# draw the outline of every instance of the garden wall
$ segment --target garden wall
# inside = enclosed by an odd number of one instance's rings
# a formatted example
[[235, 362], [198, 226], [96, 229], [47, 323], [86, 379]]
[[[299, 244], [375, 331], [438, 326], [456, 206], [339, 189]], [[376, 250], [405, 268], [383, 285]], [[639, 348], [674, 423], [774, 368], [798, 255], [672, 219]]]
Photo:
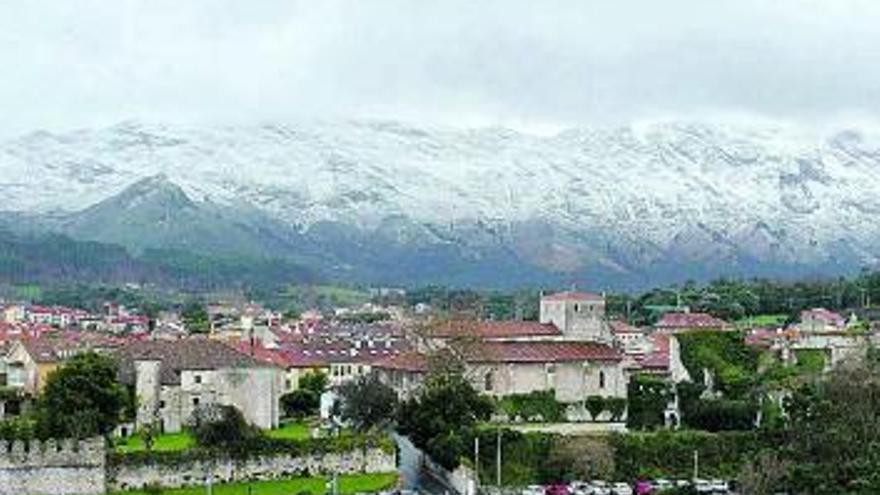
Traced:
[[152, 484], [157, 484], [165, 488], [204, 484], [213, 474], [213, 483], [247, 480], [267, 480], [285, 478], [302, 475], [329, 474], [384, 473], [396, 471], [395, 454], [375, 447], [365, 451], [360, 449], [348, 452], [302, 455], [280, 454], [255, 457], [245, 460], [225, 459], [199, 459], [169, 462], [161, 457], [152, 462], [137, 463], [115, 462], [107, 468], [107, 486], [109, 490], [125, 490], [139, 488]]
[[35, 441], [25, 442], [17, 441], [10, 443], [0, 440], [0, 495], [96, 495], [105, 493], [106, 483], [104, 440], [99, 438], [79, 442], [67, 441], [57, 442], [50, 440], [45, 442]]

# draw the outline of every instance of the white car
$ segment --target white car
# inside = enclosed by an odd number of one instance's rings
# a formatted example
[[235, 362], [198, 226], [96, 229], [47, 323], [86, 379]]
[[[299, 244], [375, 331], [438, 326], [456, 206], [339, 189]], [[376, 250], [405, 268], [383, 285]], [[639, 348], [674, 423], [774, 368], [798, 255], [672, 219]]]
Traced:
[[668, 480], [664, 479], [657, 479], [651, 484], [654, 491], [660, 492], [672, 489], [674, 486], [672, 482]]
[[703, 479], [694, 479], [693, 484], [694, 488], [697, 493], [713, 493], [714, 489], [711, 482], [707, 480]]
[[621, 482], [613, 483], [612, 490], [612, 495], [633, 495], [633, 490], [631, 486], [626, 483]]
[[569, 485], [571, 492], [575, 495], [592, 495], [594, 494], [592, 486], [588, 483], [583, 481], [572, 481]]
[[592, 487], [592, 495], [611, 495], [611, 488], [607, 482], [600, 480], [595, 480], [590, 483]]
[[526, 487], [526, 488], [522, 490], [521, 495], [544, 495], [544, 488], [539, 485], [531, 485]]
[[727, 493], [729, 490], [729, 486], [728, 482], [718, 479], [714, 479], [709, 482], [714, 492], [719, 493]]

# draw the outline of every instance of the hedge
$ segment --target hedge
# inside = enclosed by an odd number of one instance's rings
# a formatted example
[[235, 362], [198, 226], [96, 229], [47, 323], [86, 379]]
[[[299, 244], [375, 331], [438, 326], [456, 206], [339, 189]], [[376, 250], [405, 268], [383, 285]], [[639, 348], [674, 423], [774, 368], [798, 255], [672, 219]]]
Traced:
[[714, 433], [695, 431], [664, 431], [653, 433], [614, 434], [609, 438], [614, 452], [616, 478], [629, 480], [649, 478], [690, 478], [693, 474], [694, 451], [698, 452], [701, 477], [735, 478], [746, 461], [754, 457], [760, 450], [763, 442], [756, 432], [734, 432]]

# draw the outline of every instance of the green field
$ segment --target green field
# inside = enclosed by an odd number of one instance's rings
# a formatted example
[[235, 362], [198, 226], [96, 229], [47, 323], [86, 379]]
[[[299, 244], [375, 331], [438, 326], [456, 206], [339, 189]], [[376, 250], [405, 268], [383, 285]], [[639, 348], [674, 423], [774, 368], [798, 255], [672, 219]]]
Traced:
[[[154, 439], [153, 452], [169, 452], [186, 450], [195, 446], [195, 440], [186, 432], [157, 435]], [[264, 432], [267, 436], [274, 439], [297, 441], [310, 439], [310, 432], [309, 423], [299, 421], [287, 423], [277, 429]], [[117, 441], [116, 450], [120, 453], [132, 453], [146, 451], [143, 441], [139, 434]]]
[[[158, 452], [182, 451], [195, 446], [195, 441], [188, 433], [182, 432], [181, 433], [165, 434], [159, 435], [154, 438], [153, 451]], [[116, 450], [121, 453], [129, 453], [146, 451], [143, 440], [139, 435], [135, 435], [118, 441], [116, 445]]]
[[769, 327], [782, 326], [788, 318], [788, 315], [782, 314], [762, 314], [749, 317], [743, 318], [735, 322], [736, 326], [740, 328], [747, 328], [751, 326], [758, 327]]
[[310, 438], [310, 427], [308, 423], [298, 421], [284, 424], [278, 429], [267, 431], [265, 433], [269, 438], [285, 440], [306, 440]]
[[[304, 477], [284, 480], [234, 483], [213, 486], [213, 495], [293, 495], [306, 492], [316, 495], [321, 495], [327, 493], [327, 477]], [[350, 495], [361, 492], [376, 492], [391, 488], [397, 483], [397, 473], [348, 475], [339, 477], [339, 493], [343, 495]], [[158, 493], [165, 495], [203, 495], [207, 492], [205, 486], [194, 486], [185, 488], [164, 490]], [[125, 492], [115, 492], [110, 495], [148, 495], [146, 491], [137, 490]]]

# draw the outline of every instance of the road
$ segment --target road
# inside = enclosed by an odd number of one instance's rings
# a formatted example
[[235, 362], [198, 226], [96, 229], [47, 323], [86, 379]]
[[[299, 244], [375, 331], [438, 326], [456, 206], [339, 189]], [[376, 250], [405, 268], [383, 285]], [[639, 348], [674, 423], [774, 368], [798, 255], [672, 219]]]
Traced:
[[426, 493], [432, 495], [445, 495], [443, 494], [455, 495], [453, 489], [442, 484], [438, 480], [426, 473], [422, 468], [422, 457], [424, 454], [411, 443], [408, 438], [393, 433], [393, 437], [398, 446], [399, 452], [399, 472], [401, 479], [401, 488], [412, 490], [416, 490], [421, 493]]

